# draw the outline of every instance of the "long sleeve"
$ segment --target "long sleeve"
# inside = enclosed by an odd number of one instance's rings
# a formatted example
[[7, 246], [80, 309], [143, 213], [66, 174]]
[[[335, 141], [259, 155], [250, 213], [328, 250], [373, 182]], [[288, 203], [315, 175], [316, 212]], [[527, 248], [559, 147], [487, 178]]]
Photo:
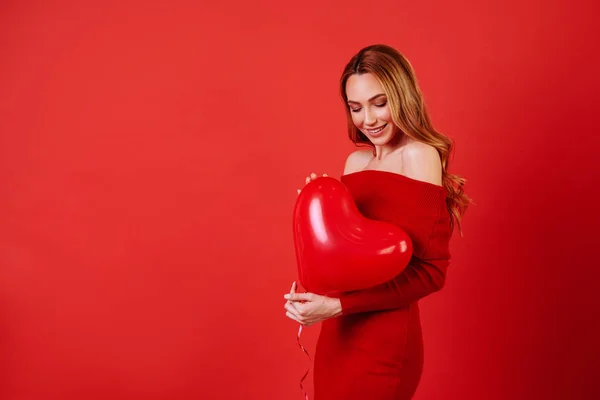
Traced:
[[[447, 269], [451, 258], [449, 248], [452, 231], [446, 200], [447, 193], [443, 187], [413, 180], [398, 174], [369, 172], [346, 177], [345, 181], [352, 190], [355, 201], [363, 215], [369, 218], [388, 222], [397, 225], [408, 233], [413, 243], [413, 253], [409, 264], [395, 278], [376, 286], [343, 293], [337, 296], [341, 301], [342, 315], [372, 311], [379, 311], [402, 308], [422, 298], [443, 288], [446, 280]], [[381, 177], [388, 185], [377, 184]]]
[[400, 274], [390, 281], [371, 288], [348, 292], [339, 296], [342, 308], [342, 315], [346, 315], [361, 312], [402, 308], [407, 306], [411, 303], [439, 290], [444, 286], [449, 259], [445, 259], [424, 261], [413, 258], [408, 266]]
[[[420, 242], [417, 255], [414, 254], [408, 265], [401, 273], [391, 280], [382, 284], [369, 288], [344, 293], [339, 297], [342, 308], [342, 315], [348, 315], [353, 313], [401, 308], [443, 288], [446, 280], [447, 269], [450, 263], [449, 243], [452, 234], [449, 222], [449, 217], [444, 202], [439, 202], [438, 211], [431, 214], [435, 217], [433, 228], [429, 228], [429, 234]], [[423, 226], [427, 225], [424, 218], [420, 220]]]

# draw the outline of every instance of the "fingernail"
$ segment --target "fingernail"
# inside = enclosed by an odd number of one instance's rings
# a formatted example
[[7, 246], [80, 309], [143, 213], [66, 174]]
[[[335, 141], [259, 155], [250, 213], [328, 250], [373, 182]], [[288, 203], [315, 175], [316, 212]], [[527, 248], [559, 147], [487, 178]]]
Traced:
[[291, 295], [287, 294], [285, 296], [284, 294], [284, 299], [288, 299], [291, 297], [289, 296]]

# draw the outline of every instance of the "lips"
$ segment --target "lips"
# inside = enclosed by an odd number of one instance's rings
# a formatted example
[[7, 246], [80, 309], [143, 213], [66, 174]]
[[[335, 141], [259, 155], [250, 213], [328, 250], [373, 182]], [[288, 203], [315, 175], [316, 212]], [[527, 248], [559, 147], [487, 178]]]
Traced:
[[387, 125], [387, 123], [377, 128], [371, 129], [365, 129], [371, 134], [376, 134], [381, 132]]

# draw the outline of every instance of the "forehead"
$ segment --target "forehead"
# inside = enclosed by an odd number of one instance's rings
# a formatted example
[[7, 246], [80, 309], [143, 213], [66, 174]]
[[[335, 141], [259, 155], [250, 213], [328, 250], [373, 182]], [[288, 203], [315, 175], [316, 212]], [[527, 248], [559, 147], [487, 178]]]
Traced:
[[354, 74], [349, 77], [346, 83], [346, 93], [349, 100], [357, 101], [361, 102], [366, 101], [370, 98], [378, 94], [384, 93], [383, 88], [373, 74], [369, 73], [364, 74]]

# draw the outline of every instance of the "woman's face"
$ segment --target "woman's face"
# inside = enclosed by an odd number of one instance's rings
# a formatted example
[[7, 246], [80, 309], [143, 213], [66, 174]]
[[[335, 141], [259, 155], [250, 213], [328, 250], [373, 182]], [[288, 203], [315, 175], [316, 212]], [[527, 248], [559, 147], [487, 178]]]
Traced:
[[367, 73], [365, 74], [355, 74], [350, 76], [346, 83], [346, 93], [348, 100], [348, 104], [352, 119], [355, 125], [362, 133], [366, 135], [373, 144], [378, 145], [382, 145], [388, 143], [394, 136], [399, 131], [392, 121], [390, 111], [385, 93], [383, 89], [373, 74]]

